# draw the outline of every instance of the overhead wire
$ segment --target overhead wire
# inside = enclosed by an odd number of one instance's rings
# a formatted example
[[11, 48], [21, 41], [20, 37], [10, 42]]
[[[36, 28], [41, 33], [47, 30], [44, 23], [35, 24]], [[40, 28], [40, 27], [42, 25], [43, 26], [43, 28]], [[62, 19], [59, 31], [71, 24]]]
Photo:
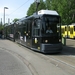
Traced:
[[11, 13], [10, 12], [9, 16], [19, 9], [29, 1], [31, 0], [28, 0], [24, 3]]

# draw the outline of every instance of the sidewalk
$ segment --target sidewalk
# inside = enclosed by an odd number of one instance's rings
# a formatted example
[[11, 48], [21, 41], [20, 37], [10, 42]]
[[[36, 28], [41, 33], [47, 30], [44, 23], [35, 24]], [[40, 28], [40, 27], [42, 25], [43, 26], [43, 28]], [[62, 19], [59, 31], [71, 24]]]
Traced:
[[[37, 55], [38, 53], [30, 50], [26, 48], [24, 48], [17, 44], [8, 40], [0, 40], [0, 48], [1, 48], [12, 53], [21, 59], [27, 66], [31, 71], [32, 73], [32, 75], [72, 75], [70, 74], [67, 72], [67, 73], [62, 69], [58, 66], [56, 65], [58, 64], [53, 64], [46, 59], [43, 58]], [[41, 54], [42, 53], [39, 54], [40, 56]], [[42, 55], [43, 57], [43, 54]]]

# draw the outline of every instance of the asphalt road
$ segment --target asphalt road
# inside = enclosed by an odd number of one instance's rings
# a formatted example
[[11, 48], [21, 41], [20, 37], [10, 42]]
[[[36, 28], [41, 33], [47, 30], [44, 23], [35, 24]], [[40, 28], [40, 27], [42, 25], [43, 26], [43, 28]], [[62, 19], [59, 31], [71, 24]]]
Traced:
[[25, 64], [17, 57], [13, 55], [9, 52], [4, 49], [0, 48], [0, 75], [33, 75], [31, 73]]
[[[41, 53], [35, 52], [24, 47], [11, 41], [7, 40], [0, 40], [0, 66], [3, 66], [1, 67], [3, 68], [0, 67], [0, 73], [4, 73], [2, 74], [0, 74], [1, 75], [24, 75], [28, 74], [26, 75], [31, 75], [32, 72], [32, 75], [75, 75], [75, 64], [74, 66], [75, 60], [74, 61], [75, 57], [74, 54], [69, 54], [70, 52], [74, 53], [75, 51], [74, 51], [75, 49], [74, 45], [75, 44], [71, 43], [75, 41], [70, 42], [72, 41], [70, 40], [67, 41], [67, 46], [68, 47], [64, 46], [63, 52], [59, 54], [53, 54], [45, 55]], [[72, 52], [73, 49], [74, 52]], [[68, 51], [69, 48], [69, 53]], [[5, 65], [2, 65], [3, 64]]]

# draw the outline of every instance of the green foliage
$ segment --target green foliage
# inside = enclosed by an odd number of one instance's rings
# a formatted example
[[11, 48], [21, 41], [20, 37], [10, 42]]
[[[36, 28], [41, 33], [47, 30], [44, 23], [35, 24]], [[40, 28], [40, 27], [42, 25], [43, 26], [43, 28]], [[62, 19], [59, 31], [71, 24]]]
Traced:
[[1, 22], [0, 25], [0, 30], [3, 30], [4, 26]]
[[45, 1], [46, 9], [51, 10], [52, 6], [52, 0], [47, 0]]
[[[68, 24], [75, 23], [75, 3], [74, 5], [75, 1], [75, 0], [44, 0], [46, 1], [41, 0], [39, 5], [38, 10], [45, 9], [52, 10], [56, 10], [59, 14], [61, 16], [61, 20], [62, 24]], [[34, 3], [32, 3], [29, 8], [27, 12], [28, 17], [29, 16], [33, 14], [35, 11], [36, 13], [36, 4]]]
[[[28, 17], [29, 16], [36, 12], [36, 3], [35, 2], [31, 4], [27, 12]], [[46, 9], [46, 6], [44, 2], [42, 1], [44, 0], [41, 0], [39, 6], [38, 5], [38, 10], [45, 9]]]
[[36, 10], [35, 7], [35, 3], [32, 3], [29, 8], [27, 12], [27, 13], [28, 16], [32, 15], [35, 11]]
[[[75, 0], [46, 0], [45, 3], [48, 3], [46, 4], [48, 8], [47, 9], [52, 9], [52, 10], [56, 10], [60, 15], [61, 16], [62, 24], [71, 24], [72, 23], [75, 22], [75, 4], [74, 4], [75, 3]], [[50, 4], [49, 4], [50, 3]], [[50, 6], [49, 6], [50, 5]]]
[[19, 19], [16, 18], [12, 21], [15, 22], [19, 20]]
[[38, 8], [38, 11], [42, 9], [46, 9], [46, 6], [44, 2], [42, 1], [44, 0], [41, 0]]

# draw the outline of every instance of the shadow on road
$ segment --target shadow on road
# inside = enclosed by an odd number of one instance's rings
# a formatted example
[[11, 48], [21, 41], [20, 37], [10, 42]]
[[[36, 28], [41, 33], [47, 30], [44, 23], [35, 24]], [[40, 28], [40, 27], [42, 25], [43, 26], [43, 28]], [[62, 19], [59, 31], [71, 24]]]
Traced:
[[69, 55], [75, 55], [75, 47], [71, 46], [63, 46], [62, 54]]
[[44, 55], [75, 55], [75, 47], [69, 46], [63, 46], [63, 48], [61, 52], [57, 53], [48, 53]]

